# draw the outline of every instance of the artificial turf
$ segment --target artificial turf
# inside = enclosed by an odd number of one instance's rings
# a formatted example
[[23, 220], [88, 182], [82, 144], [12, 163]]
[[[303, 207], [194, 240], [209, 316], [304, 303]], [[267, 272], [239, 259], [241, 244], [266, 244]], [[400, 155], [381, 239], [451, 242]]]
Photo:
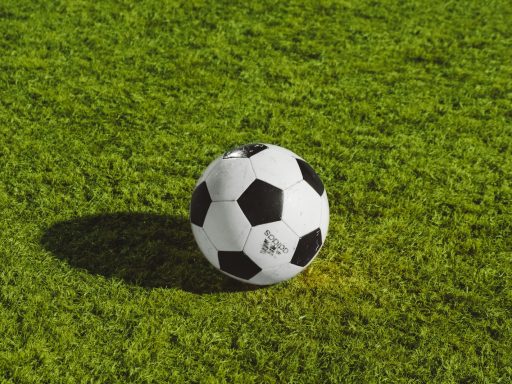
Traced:
[[[512, 377], [512, 10], [511, 1], [402, 1], [159, 1], [1, 0], [0, 5], [0, 382], [5, 383], [343, 383], [511, 383]], [[214, 270], [198, 252], [188, 225], [188, 205], [195, 182], [209, 162], [230, 147], [251, 142], [269, 142], [289, 148], [308, 160], [323, 179], [330, 200], [331, 224], [326, 244], [309, 269], [292, 280], [268, 288], [252, 289], [235, 283]]]

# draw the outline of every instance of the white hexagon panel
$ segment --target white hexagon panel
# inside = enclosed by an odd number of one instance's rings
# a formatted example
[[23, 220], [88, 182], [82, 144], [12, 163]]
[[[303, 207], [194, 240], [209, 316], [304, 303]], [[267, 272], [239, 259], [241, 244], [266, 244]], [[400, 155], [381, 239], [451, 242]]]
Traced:
[[299, 240], [299, 237], [282, 221], [275, 222], [259, 225], [252, 227], [246, 243], [244, 247], [244, 252], [259, 266], [263, 269], [268, 268], [289, 262], [293, 256]]
[[231, 159], [227, 159], [220, 159], [212, 170], [208, 174], [205, 179], [211, 197], [213, 201], [232, 201], [237, 199], [256, 178], [249, 158], [239, 158]]
[[269, 144], [265, 144], [268, 148], [275, 149], [285, 153], [294, 158], [301, 159], [303, 159], [295, 153], [288, 149], [275, 145]]
[[287, 280], [293, 277], [302, 271], [305, 268], [289, 263], [285, 263], [274, 267], [263, 269], [248, 281], [252, 284], [259, 285], [267, 285], [274, 284], [277, 282]]
[[320, 195], [304, 180], [284, 191], [284, 198], [282, 219], [297, 235], [302, 236], [310, 232], [319, 227], [322, 207]]
[[220, 267], [217, 254], [217, 250], [211, 242], [207, 236], [202, 228], [192, 223], [192, 231], [198, 245], [201, 251], [206, 258], [211, 264], [217, 268], [221, 268]]
[[299, 166], [297, 160], [286, 151], [272, 147], [253, 155], [250, 159], [254, 169], [257, 178], [283, 190], [302, 180], [302, 174]]
[[251, 225], [236, 202], [229, 201], [227, 202], [212, 202], [208, 210], [204, 223], [203, 228], [207, 236], [216, 249], [220, 251], [241, 251], [244, 247], [246, 240], [251, 228]]

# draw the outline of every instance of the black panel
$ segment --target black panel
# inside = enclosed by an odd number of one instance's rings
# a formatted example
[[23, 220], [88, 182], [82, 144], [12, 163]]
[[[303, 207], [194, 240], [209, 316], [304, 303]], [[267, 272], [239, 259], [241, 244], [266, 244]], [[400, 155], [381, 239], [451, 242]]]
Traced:
[[212, 201], [209, 192], [207, 188], [206, 182], [203, 182], [197, 186], [192, 195], [190, 210], [190, 219], [192, 223], [202, 227], [208, 210]]
[[261, 268], [256, 264], [243, 252], [223, 251], [218, 251], [218, 257], [220, 265], [220, 269], [234, 276], [244, 279], [249, 279], [251, 278], [261, 271]]
[[321, 230], [317, 229], [300, 238], [295, 253], [290, 263], [303, 267], [308, 264], [322, 246]]
[[322, 195], [324, 191], [324, 186], [322, 182], [319, 177], [310, 165], [305, 161], [300, 159], [296, 159], [300, 168], [304, 180], [320, 195]]
[[240, 207], [251, 224], [252, 226], [281, 220], [283, 205], [283, 194], [282, 190], [272, 185], [258, 179], [256, 179], [244, 192], [237, 201]]
[[268, 148], [265, 144], [249, 144], [231, 150], [225, 153], [223, 157], [224, 159], [235, 158], [249, 158], [254, 155]]

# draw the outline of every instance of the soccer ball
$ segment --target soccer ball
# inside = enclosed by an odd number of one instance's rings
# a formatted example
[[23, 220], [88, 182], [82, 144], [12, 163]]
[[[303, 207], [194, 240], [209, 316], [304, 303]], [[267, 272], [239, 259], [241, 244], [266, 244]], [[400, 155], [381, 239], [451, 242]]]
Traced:
[[319, 251], [326, 237], [329, 221], [329, 209], [327, 196], [323, 183], [308, 163], [294, 153], [284, 148], [268, 144], [249, 144], [227, 152], [209, 165], [197, 182], [191, 201], [190, 217], [193, 234], [202, 253], [214, 267], [234, 279], [257, 285], [269, 285], [291, 278], [307, 267]]

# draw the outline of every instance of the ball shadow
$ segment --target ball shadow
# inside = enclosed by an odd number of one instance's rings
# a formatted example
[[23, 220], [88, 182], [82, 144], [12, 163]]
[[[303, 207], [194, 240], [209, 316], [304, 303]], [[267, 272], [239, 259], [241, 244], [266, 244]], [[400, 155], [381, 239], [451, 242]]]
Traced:
[[256, 289], [256, 287], [241, 283], [226, 276], [214, 269], [198, 250], [187, 219], [181, 217], [143, 213], [115, 213], [82, 217], [57, 223], [45, 231], [41, 239], [41, 244], [58, 258], [64, 260], [71, 266], [82, 269], [94, 274], [120, 278], [128, 283], [148, 288], [163, 287], [175, 287], [195, 293], [236, 292]]

